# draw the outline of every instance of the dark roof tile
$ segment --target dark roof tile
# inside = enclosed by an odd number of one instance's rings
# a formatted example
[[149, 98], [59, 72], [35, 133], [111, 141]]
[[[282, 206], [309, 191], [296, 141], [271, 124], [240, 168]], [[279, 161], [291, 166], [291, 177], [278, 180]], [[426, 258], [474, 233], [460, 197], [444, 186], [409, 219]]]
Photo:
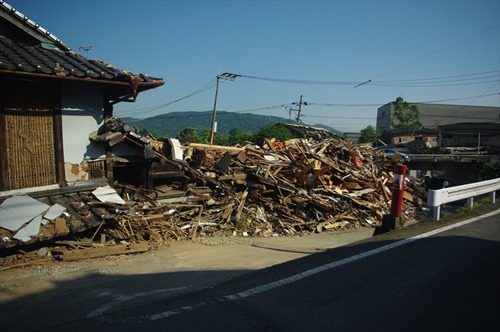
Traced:
[[2, 0], [0, 0], [0, 21], [0, 26], [7, 28], [0, 30], [0, 74], [18, 75], [19, 74], [35, 76], [39, 75], [47, 77], [80, 79], [88, 81], [108, 81], [113, 87], [108, 90], [110, 95], [121, 98], [128, 93], [121, 89], [125, 86], [129, 87], [131, 82], [134, 87], [134, 99], [139, 92], [155, 88], [164, 84], [163, 79], [142, 74], [136, 75], [117, 68], [99, 60], [90, 60], [79, 54], [72, 52], [70, 48], [54, 35]]
[[121, 82], [127, 82], [131, 81], [133, 77], [137, 77], [142, 82], [154, 82], [162, 81], [162, 79], [151, 77], [143, 74], [135, 75], [117, 68], [99, 60], [89, 60], [78, 54], [68, 51], [63, 51], [57, 47], [52, 48], [46, 43], [40, 44], [33, 46], [15, 42], [4, 36], [0, 36], [0, 69], [10, 71], [14, 73], [19, 72], [59, 76], [64, 76], [78, 78], [107, 80]]

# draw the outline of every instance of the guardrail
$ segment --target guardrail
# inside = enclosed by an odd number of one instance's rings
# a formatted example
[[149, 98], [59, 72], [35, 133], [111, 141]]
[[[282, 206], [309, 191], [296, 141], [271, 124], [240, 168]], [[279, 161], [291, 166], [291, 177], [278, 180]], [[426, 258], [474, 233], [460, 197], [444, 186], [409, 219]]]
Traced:
[[491, 203], [495, 205], [495, 191], [500, 190], [500, 178], [490, 180], [468, 184], [435, 190], [428, 190], [427, 206], [433, 207], [433, 215], [435, 220], [439, 222], [441, 209], [441, 205], [452, 202], [467, 199], [469, 199], [468, 204], [471, 209], [473, 206], [473, 197], [491, 192]]
[[410, 159], [410, 162], [489, 162], [493, 161], [495, 156], [487, 155], [462, 154], [458, 155], [452, 154], [407, 154]]

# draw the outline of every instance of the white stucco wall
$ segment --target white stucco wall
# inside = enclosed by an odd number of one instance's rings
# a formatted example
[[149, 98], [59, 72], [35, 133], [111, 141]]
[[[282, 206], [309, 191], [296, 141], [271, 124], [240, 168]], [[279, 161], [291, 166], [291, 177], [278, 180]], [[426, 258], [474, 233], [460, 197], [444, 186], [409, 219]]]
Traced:
[[[69, 182], [80, 181], [89, 179], [88, 169], [86, 161], [88, 161], [105, 158], [105, 143], [91, 143], [89, 139], [90, 134], [97, 131], [103, 124], [103, 104], [102, 85], [100, 84], [77, 81], [68, 81], [62, 83], [62, 119], [63, 145], [65, 168], [65, 179]], [[113, 146], [113, 155], [120, 157], [142, 156], [142, 150], [127, 145], [119, 142], [118, 144]]]
[[84, 82], [68, 81], [62, 83], [62, 119], [63, 133], [64, 159], [66, 163], [79, 164], [84, 160], [96, 158], [104, 154], [104, 145], [91, 144], [89, 140], [89, 134], [98, 129], [103, 123], [103, 107], [102, 86], [95, 83], [91, 84]]

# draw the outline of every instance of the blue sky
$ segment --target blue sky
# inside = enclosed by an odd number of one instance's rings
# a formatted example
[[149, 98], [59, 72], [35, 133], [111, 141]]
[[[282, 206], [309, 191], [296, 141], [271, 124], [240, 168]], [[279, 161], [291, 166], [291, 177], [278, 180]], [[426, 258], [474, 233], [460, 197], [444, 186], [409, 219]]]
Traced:
[[[102, 0], [7, 0], [7, 2], [61, 39], [75, 51], [93, 59], [99, 59], [135, 74], [143, 73], [165, 79], [165, 86], [140, 94], [136, 103], [121, 103], [115, 106], [117, 116], [147, 117], [177, 111], [208, 111], [213, 109], [216, 77], [219, 71], [244, 75], [233, 81], [223, 81], [220, 86], [217, 111], [244, 112], [295, 118], [297, 113], [288, 108], [302, 96], [307, 105], [302, 107], [301, 119], [308, 124], [322, 123], [344, 131], [358, 131], [369, 125], [375, 126], [377, 108], [401, 96], [408, 102], [430, 102], [465, 105], [500, 106], [500, 0], [442, 1], [239, 1]], [[86, 53], [80, 46], [94, 46]]]

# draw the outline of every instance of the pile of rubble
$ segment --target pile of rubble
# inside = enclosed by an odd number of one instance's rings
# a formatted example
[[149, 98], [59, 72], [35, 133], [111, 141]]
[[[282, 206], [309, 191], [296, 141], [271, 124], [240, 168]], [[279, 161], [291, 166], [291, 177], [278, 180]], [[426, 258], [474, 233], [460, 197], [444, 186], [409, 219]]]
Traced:
[[[373, 151], [369, 145], [354, 146], [334, 137], [322, 140], [306, 139], [295, 139], [277, 144], [268, 140], [263, 147], [247, 146], [242, 148], [197, 144], [189, 144], [186, 152], [191, 158], [177, 164], [191, 180], [187, 185], [157, 187], [153, 194], [141, 193], [130, 187], [124, 189], [123, 195], [137, 198], [128, 212], [115, 216], [105, 224], [103, 232], [115, 239], [161, 243], [173, 239], [192, 239], [198, 236], [289, 236], [347, 229], [364, 226], [373, 227], [381, 225], [383, 215], [389, 212], [391, 202], [392, 170], [395, 161], [387, 161], [383, 154]], [[407, 181], [405, 197], [404, 217], [410, 221], [414, 219], [417, 207], [422, 204], [424, 192], [417, 190], [411, 181]]]
[[[386, 160], [383, 154], [375, 151], [368, 145], [353, 145], [335, 137], [321, 138], [300, 138], [278, 143], [268, 140], [261, 146], [230, 147], [199, 144], [191, 144], [180, 147], [185, 157], [181, 160], [173, 160], [158, 152], [164, 149], [160, 145], [155, 153], [162, 161], [179, 170], [184, 176], [180, 178], [173, 178], [151, 190], [117, 183], [112, 187], [98, 187], [45, 197], [46, 203], [70, 208], [65, 211], [58, 209], [59, 215], [40, 223], [40, 231], [33, 241], [53, 238], [90, 229], [94, 232], [92, 240], [100, 233], [102, 243], [112, 242], [141, 243], [146, 242], [153, 246], [159, 246], [171, 240], [192, 239], [201, 236], [291, 236], [355, 228], [364, 226], [373, 227], [381, 225], [383, 215], [389, 213], [393, 178], [393, 167], [397, 160]], [[425, 192], [420, 191], [407, 179], [404, 198], [404, 217], [410, 221], [414, 220], [417, 208], [422, 204]], [[2, 229], [0, 247], [13, 246], [20, 241], [11, 230]]]

